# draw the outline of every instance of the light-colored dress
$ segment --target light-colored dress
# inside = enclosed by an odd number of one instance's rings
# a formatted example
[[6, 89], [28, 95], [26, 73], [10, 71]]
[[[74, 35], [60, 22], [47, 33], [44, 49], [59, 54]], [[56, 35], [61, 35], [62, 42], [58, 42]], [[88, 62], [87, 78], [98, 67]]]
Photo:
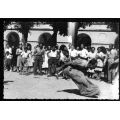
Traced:
[[42, 68], [48, 68], [48, 56], [47, 55], [48, 51], [45, 51], [45, 59], [42, 65]]
[[28, 57], [27, 62], [28, 60], [28, 66], [33, 66], [33, 62], [32, 55], [32, 51], [28, 50], [27, 53], [28, 51]]
[[17, 55], [17, 67], [20, 67], [22, 57], [21, 56], [22, 50], [21, 49], [17, 49], [16, 54], [17, 52], [18, 57]]

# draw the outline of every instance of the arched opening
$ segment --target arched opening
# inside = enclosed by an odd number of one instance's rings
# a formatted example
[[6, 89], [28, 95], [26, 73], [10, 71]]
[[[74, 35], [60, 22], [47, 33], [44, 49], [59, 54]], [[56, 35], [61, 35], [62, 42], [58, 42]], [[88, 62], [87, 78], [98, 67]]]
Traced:
[[19, 46], [19, 42], [20, 40], [19, 35], [15, 32], [12, 32], [8, 33], [7, 37], [8, 43], [10, 47], [13, 46], [16, 48]]
[[44, 33], [40, 35], [38, 39], [39, 45], [40, 43], [46, 46], [51, 46], [51, 43], [50, 39], [52, 35], [49, 33]]
[[91, 46], [91, 40], [90, 36], [84, 33], [79, 34], [77, 35], [77, 39], [76, 39], [74, 44], [76, 48], [78, 45], [80, 47], [81, 44], [84, 44], [84, 46]]

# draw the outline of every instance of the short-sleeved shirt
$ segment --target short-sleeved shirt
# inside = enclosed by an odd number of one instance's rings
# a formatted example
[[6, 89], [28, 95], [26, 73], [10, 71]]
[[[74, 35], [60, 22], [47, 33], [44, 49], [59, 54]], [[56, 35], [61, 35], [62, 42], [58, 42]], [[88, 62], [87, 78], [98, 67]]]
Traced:
[[12, 49], [10, 48], [6, 48], [5, 51], [5, 53], [8, 52], [11, 54], [12, 54]]
[[44, 49], [40, 49], [40, 47], [37, 47], [34, 52], [35, 55], [40, 56], [44, 55]]
[[27, 58], [28, 56], [28, 52], [23, 51], [21, 54], [21, 55], [23, 58]]
[[85, 49], [82, 50], [78, 52], [80, 53], [77, 53], [81, 56], [79, 57], [87, 58], [88, 56], [88, 51]]
[[92, 59], [96, 57], [96, 53], [95, 52], [93, 53], [91, 52], [90, 51], [88, 55], [90, 59]]
[[52, 51], [51, 49], [51, 52], [49, 54], [50, 57], [57, 57], [57, 53], [59, 52], [55, 51]]
[[77, 50], [73, 49], [75, 50], [69, 50], [69, 55], [72, 57], [77, 57], [78, 55], [78, 54]]

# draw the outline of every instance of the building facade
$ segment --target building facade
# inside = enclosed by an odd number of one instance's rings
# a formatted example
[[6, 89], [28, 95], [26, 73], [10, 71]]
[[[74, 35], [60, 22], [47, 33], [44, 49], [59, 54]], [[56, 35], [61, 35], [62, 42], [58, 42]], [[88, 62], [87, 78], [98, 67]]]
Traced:
[[[78, 36], [82, 39], [84, 39], [84, 37], [88, 37], [89, 38], [89, 42], [91, 42], [91, 46], [94, 46], [96, 48], [100, 46], [103, 46], [108, 47], [109, 44], [114, 44], [115, 40], [118, 35], [118, 34], [114, 33], [116, 32], [111, 32], [111, 30], [107, 28], [107, 25], [99, 24], [93, 24], [95, 25], [88, 26], [84, 29], [80, 28], [78, 31]], [[28, 44], [29, 42], [32, 46], [33, 49], [35, 45], [36, 46], [42, 35], [49, 34], [49, 36], [53, 34], [53, 31], [51, 26], [47, 25], [41, 25], [39, 26], [35, 26], [31, 29], [29, 34], [28, 35]], [[14, 39], [14, 41], [20, 42], [22, 39], [22, 34], [16, 30], [13, 28], [15, 27], [9, 26], [7, 30], [4, 33], [4, 47], [8, 41], [12, 39]], [[58, 45], [59, 45], [63, 44], [68, 45], [69, 41], [68, 36], [63, 36], [58, 33], [57, 36], [57, 41]], [[72, 40], [72, 44], [74, 42], [77, 42]]]

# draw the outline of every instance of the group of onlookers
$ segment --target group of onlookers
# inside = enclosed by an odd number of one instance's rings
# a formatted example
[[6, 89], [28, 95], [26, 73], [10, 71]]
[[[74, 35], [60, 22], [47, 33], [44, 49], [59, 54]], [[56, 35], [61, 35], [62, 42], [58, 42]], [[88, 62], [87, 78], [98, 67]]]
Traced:
[[41, 44], [37, 44], [39, 45], [35, 46], [33, 51], [31, 50], [31, 46], [30, 44], [26, 44], [26, 46], [23, 46], [21, 43], [18, 48], [13, 47], [15, 46], [10, 47], [7, 43], [5, 50], [4, 49], [5, 61], [5, 69], [9, 71], [16, 71], [20, 73], [21, 75], [25, 68], [25, 71], [31, 71], [32, 66], [34, 75], [38, 75], [36, 74], [42, 75], [43, 73], [43, 68], [46, 75], [47, 74], [49, 76], [55, 75], [56, 73], [56, 67], [60, 66], [69, 61], [72, 61], [79, 58], [84, 60], [87, 62], [93, 59], [94, 59], [97, 61], [96, 68], [94, 69], [89, 69], [88, 67], [87, 73], [88, 71], [88, 76], [94, 78], [98, 78], [98, 80], [101, 76], [101, 73], [104, 72], [104, 77], [106, 77], [111, 84], [112, 80], [112, 74], [110, 70], [109, 72], [109, 67], [118, 57], [119, 59], [119, 49], [116, 50], [113, 45], [110, 45], [109, 48], [102, 47], [102, 46], [97, 48], [97, 50], [95, 50], [95, 47], [87, 46], [87, 47], [82, 44], [81, 44], [79, 48], [77, 45], [76, 50], [73, 45], [69, 44], [68, 49], [65, 45], [61, 45], [60, 48], [58, 45], [54, 46], [44, 46]]

